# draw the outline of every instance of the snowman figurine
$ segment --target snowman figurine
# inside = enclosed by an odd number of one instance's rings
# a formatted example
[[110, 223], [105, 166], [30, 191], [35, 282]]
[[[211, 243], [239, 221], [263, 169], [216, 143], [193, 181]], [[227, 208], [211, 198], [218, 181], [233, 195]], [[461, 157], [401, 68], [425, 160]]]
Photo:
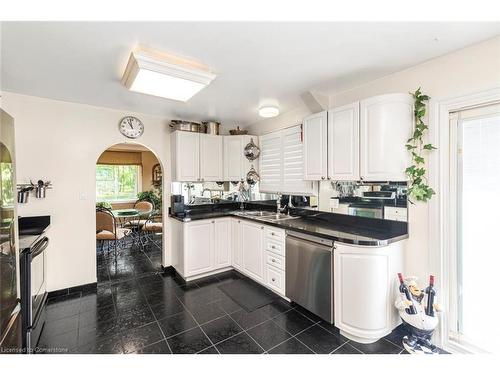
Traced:
[[435, 313], [441, 312], [440, 305], [434, 302], [435, 291], [433, 286], [435, 277], [431, 276], [429, 286], [423, 291], [419, 286], [416, 277], [408, 277], [403, 280], [401, 274], [399, 274], [400, 280], [399, 294], [397, 299], [395, 305], [403, 322], [403, 326], [408, 330], [409, 334], [403, 337], [403, 346], [409, 353], [416, 354], [434, 354], [438, 353], [438, 349], [431, 341], [432, 335], [438, 324], [438, 319]]

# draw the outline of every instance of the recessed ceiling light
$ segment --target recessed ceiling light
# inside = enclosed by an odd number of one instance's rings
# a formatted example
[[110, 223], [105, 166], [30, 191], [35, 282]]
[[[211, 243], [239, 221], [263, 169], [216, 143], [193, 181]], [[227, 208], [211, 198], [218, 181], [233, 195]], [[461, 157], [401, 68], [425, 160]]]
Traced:
[[131, 53], [122, 81], [127, 88], [132, 91], [184, 102], [188, 100], [197, 93], [209, 84], [217, 76], [210, 72], [208, 68], [200, 64], [183, 59], [175, 56], [145, 51], [138, 51]]
[[261, 117], [268, 118], [275, 117], [279, 115], [279, 108], [274, 106], [264, 106], [259, 109], [259, 114]]

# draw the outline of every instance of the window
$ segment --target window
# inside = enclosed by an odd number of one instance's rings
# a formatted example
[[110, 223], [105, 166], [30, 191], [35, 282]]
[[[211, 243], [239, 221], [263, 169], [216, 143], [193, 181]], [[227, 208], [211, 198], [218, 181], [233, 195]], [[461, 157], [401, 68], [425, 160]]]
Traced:
[[495, 236], [498, 230], [498, 223], [500, 219], [500, 201], [498, 197], [500, 193], [500, 105], [491, 105], [458, 112], [451, 118], [452, 132], [456, 132], [456, 140], [455, 151], [456, 167], [452, 173], [456, 173], [456, 229], [454, 250], [452, 254], [452, 279], [450, 295], [450, 339], [460, 345], [474, 351], [496, 352], [500, 350], [498, 339], [500, 331], [496, 323], [498, 312], [495, 308], [497, 275], [500, 258], [499, 246]]
[[96, 189], [97, 201], [117, 202], [124, 201], [133, 201], [137, 199], [137, 193], [139, 192], [141, 167], [138, 165], [110, 165], [98, 164], [96, 168]]

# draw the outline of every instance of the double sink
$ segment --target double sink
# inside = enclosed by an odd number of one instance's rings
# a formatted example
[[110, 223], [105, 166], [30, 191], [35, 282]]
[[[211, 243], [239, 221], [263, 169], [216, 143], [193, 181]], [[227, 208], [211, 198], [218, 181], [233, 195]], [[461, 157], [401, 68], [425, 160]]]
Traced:
[[275, 223], [287, 220], [296, 219], [300, 217], [296, 216], [293, 216], [285, 214], [279, 213], [273, 213], [266, 211], [241, 211], [239, 212], [235, 212], [234, 214], [241, 217], [246, 217], [253, 218], [268, 222]]

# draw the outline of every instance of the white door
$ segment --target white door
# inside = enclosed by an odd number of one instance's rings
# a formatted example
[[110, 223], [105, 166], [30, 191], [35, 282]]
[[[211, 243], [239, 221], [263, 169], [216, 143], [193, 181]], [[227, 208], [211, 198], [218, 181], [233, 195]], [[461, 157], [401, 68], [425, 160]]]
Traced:
[[304, 179], [309, 180], [325, 180], [327, 177], [327, 110], [307, 117], [303, 120], [304, 141]]
[[243, 154], [243, 144], [241, 136], [224, 136], [224, 177], [224, 181], [240, 181], [243, 173], [242, 168], [243, 160], [242, 162]]
[[359, 102], [358, 102], [331, 110], [328, 113], [328, 179], [339, 181], [355, 181], [359, 179]]
[[185, 258], [186, 276], [190, 276], [207, 272], [213, 270], [214, 266], [214, 226], [212, 222], [204, 220], [202, 221], [197, 221], [184, 224], [186, 227], [184, 240], [185, 242]]
[[282, 170], [283, 166], [282, 143], [282, 131], [274, 132], [260, 137], [260, 145], [261, 151], [259, 159], [260, 159], [260, 175], [259, 190], [262, 192], [280, 192], [282, 188]]
[[406, 142], [412, 135], [414, 119], [414, 105], [412, 96], [408, 94], [390, 94], [370, 98], [360, 102], [360, 171], [361, 179], [368, 181], [406, 181], [405, 169], [409, 166], [410, 161], [409, 154], [405, 147]]
[[369, 248], [364, 248], [335, 242], [334, 259], [334, 288], [335, 326], [340, 329], [354, 336], [367, 338], [372, 337], [377, 337], [388, 329], [390, 322], [388, 308], [393, 308], [394, 301], [388, 302], [389, 290], [389, 260], [387, 255], [378, 254], [375, 249], [372, 253]]
[[241, 220], [237, 219], [232, 219], [231, 225], [232, 227], [231, 239], [232, 249], [232, 264], [235, 269], [241, 270], [243, 265], [242, 255], [241, 234]]
[[173, 152], [172, 156], [174, 165], [174, 172], [173, 181], [186, 181], [191, 182], [200, 180], [200, 134], [196, 133], [180, 131], [173, 132], [174, 142]]
[[215, 268], [222, 268], [231, 266], [231, 244], [232, 246], [231, 235], [232, 227], [231, 222], [231, 218], [223, 218], [221, 219], [216, 219], [214, 223], [215, 229]]
[[282, 131], [283, 161], [283, 182], [282, 193], [308, 194], [314, 193], [314, 181], [304, 181], [304, 156], [302, 126], [298, 125], [284, 130]]
[[258, 224], [242, 221], [241, 224], [241, 240], [243, 259], [243, 267], [245, 272], [257, 280], [262, 282], [264, 279], [264, 272], [263, 268], [264, 264], [263, 255], [263, 237], [264, 227]]
[[223, 181], [224, 177], [223, 170], [223, 137], [217, 135], [201, 134], [200, 137], [200, 173], [201, 181]]

